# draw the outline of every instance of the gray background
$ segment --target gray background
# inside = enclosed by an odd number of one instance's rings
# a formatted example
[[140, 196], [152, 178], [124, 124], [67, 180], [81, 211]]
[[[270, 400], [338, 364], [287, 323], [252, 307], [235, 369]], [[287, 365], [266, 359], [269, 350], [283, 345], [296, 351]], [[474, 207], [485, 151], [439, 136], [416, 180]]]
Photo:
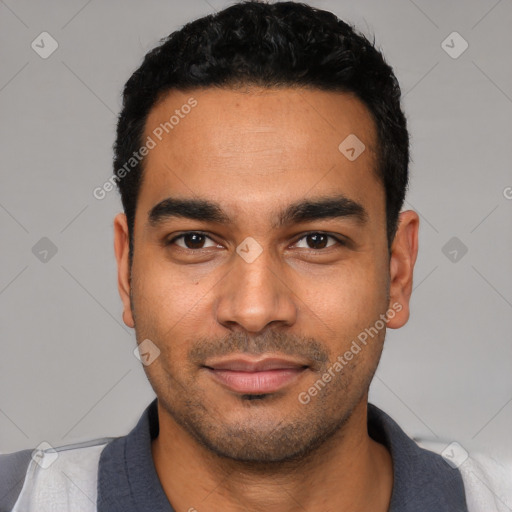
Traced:
[[[122, 208], [116, 190], [99, 202], [91, 193], [111, 175], [112, 145], [122, 86], [150, 48], [185, 22], [229, 5], [222, 0], [166, 1], [0, 1], [0, 116], [1, 166], [0, 217], [2, 237], [0, 291], [1, 354], [0, 359], [0, 453], [37, 446], [42, 440], [57, 446], [97, 437], [123, 435], [130, 430], [154, 394], [134, 353], [135, 334], [122, 323], [113, 249], [112, 218]], [[480, 449], [512, 462], [512, 341], [512, 198], [512, 70], [509, 62], [512, 43], [512, 1], [365, 0], [361, 1], [315, 1], [310, 4], [330, 10], [374, 36], [400, 80], [412, 138], [411, 186], [405, 209], [415, 209], [421, 215], [420, 244], [409, 323], [401, 330], [389, 330], [383, 357], [371, 390], [371, 401], [389, 413], [412, 436], [458, 442], [469, 451]], [[30, 46], [46, 30], [60, 45], [48, 59], [41, 58]], [[465, 52], [453, 59], [441, 44], [455, 30], [470, 44]], [[41, 262], [31, 250], [45, 236], [57, 247], [57, 253]], [[459, 53], [462, 40], [450, 38], [444, 43]], [[443, 246], [456, 236], [455, 246]]]

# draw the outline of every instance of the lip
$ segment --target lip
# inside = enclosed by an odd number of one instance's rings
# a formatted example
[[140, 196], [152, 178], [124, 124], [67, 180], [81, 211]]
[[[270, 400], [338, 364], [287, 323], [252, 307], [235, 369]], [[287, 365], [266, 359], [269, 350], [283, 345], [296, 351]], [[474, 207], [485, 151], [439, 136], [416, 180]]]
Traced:
[[292, 369], [298, 369], [307, 367], [308, 363], [301, 361], [292, 359], [273, 357], [262, 357], [258, 359], [237, 356], [221, 359], [211, 361], [204, 365], [206, 367], [215, 370], [226, 370], [242, 372], [261, 372], [269, 370]]
[[240, 357], [232, 357], [209, 362], [204, 367], [217, 382], [232, 391], [248, 394], [265, 394], [275, 392], [294, 382], [307, 370], [308, 366], [305, 362], [291, 359], [272, 357], [264, 357], [259, 359]]

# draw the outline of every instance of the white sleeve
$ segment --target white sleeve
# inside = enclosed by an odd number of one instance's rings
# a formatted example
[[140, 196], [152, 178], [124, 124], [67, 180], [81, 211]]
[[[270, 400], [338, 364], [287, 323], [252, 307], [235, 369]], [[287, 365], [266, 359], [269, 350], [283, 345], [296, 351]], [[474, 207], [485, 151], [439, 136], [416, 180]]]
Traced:
[[498, 461], [485, 455], [472, 453], [470, 457], [459, 467], [462, 475], [466, 491], [466, 496], [469, 512], [512, 512], [512, 464], [505, 465]]

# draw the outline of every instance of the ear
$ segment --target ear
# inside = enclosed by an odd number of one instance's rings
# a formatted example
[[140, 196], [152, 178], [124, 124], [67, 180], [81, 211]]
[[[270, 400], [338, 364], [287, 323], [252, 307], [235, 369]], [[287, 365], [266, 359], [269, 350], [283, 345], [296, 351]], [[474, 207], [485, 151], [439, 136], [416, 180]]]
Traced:
[[118, 290], [124, 307], [123, 314], [123, 321], [129, 327], [134, 328], [134, 320], [132, 315], [130, 295], [130, 273], [128, 256], [129, 254], [129, 238], [127, 221], [125, 213], [118, 213], [114, 219], [114, 247], [118, 270]]
[[390, 261], [390, 296], [389, 309], [395, 304], [393, 309], [396, 313], [394, 317], [388, 319], [387, 327], [396, 329], [401, 327], [407, 323], [410, 312], [409, 303], [412, 292], [413, 276], [413, 271], [417, 256], [418, 248], [419, 215], [411, 209], [400, 213], [399, 219], [399, 223], [395, 237], [392, 243]]

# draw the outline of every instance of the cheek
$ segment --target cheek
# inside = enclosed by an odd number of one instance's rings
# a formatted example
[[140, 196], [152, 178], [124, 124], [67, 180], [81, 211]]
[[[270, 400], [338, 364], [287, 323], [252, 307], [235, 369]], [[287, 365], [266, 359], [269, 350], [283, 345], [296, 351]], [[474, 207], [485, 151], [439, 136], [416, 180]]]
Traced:
[[161, 355], [152, 365], [145, 367], [146, 373], [154, 379], [165, 381], [165, 374], [176, 377], [183, 372], [191, 340], [203, 333], [212, 332], [214, 316], [211, 312], [211, 300], [215, 291], [214, 284], [219, 280], [192, 277], [168, 262], [162, 263], [148, 257], [145, 264], [134, 265], [133, 274], [133, 302], [135, 311], [137, 339], [141, 340], [148, 338], [154, 342], [161, 351]]
[[200, 298], [206, 294], [202, 291], [188, 275], [169, 262], [148, 254], [141, 256], [136, 266], [134, 262], [133, 277], [134, 299], [140, 321], [150, 321], [159, 331], [168, 330], [181, 321], [186, 321], [188, 314], [193, 313], [194, 309], [201, 306]]
[[[304, 288], [302, 293], [307, 294], [303, 324], [306, 330], [321, 339], [329, 353], [331, 364], [340, 356], [344, 375], [340, 380], [345, 383], [352, 378], [365, 378], [365, 369], [374, 367], [379, 355], [385, 330], [379, 315], [387, 311], [386, 288], [386, 281], [375, 267], [367, 266], [358, 268], [354, 266], [348, 272], [340, 272], [320, 286]], [[375, 329], [376, 320], [380, 322]]]
[[373, 264], [352, 264], [347, 262], [346, 266], [340, 266], [333, 272], [314, 275], [301, 275], [300, 279], [296, 281], [294, 288], [298, 290], [297, 295], [301, 299], [300, 303], [304, 304], [305, 314], [310, 315], [318, 322], [323, 321], [326, 328], [341, 334], [340, 330], [350, 330], [355, 326], [363, 326], [384, 311], [387, 306], [386, 297], [386, 278], [382, 269], [377, 267]]

